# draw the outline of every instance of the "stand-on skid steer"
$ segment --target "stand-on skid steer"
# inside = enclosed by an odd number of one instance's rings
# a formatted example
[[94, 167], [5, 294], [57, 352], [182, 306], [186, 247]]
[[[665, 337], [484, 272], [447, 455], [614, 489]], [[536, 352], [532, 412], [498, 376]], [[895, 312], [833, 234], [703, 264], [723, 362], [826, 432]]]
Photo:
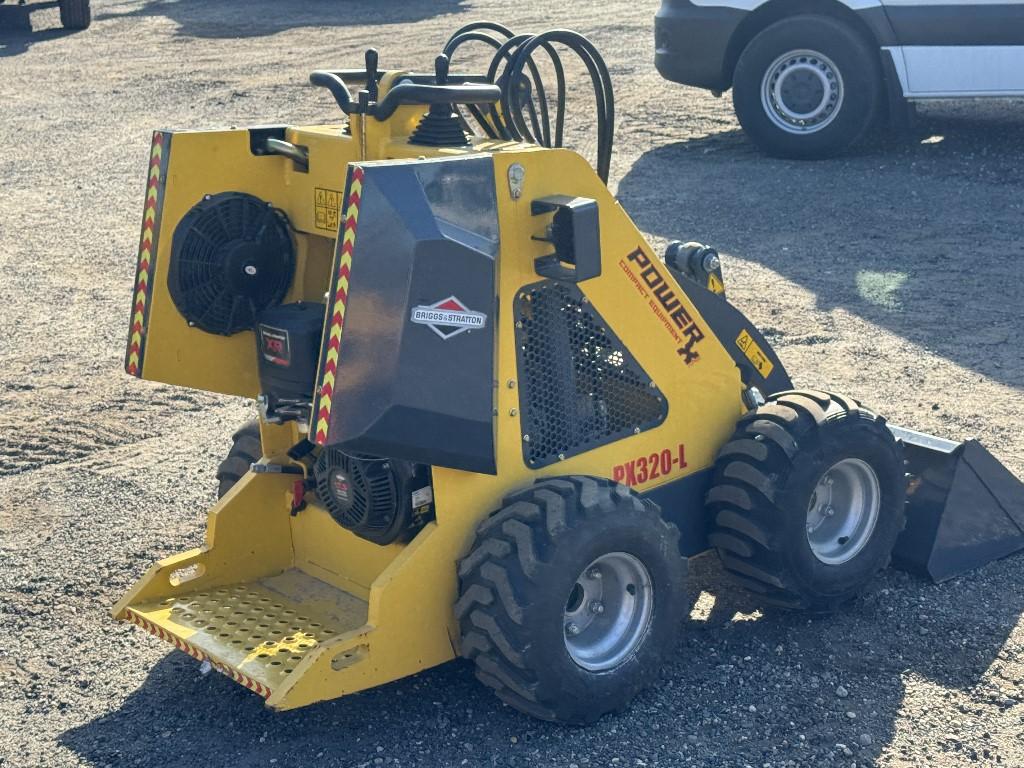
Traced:
[[[131, 375], [260, 401], [259, 430], [243, 429], [221, 473], [223, 495], [210, 512], [205, 546], [158, 562], [112, 610], [116, 618], [134, 623], [252, 689], [276, 709], [294, 708], [386, 683], [461, 655], [474, 661], [479, 679], [515, 708], [552, 721], [588, 722], [622, 706], [655, 677], [681, 623], [687, 558], [713, 547], [732, 576], [768, 602], [818, 611], [832, 609], [856, 594], [891, 558], [940, 580], [1024, 547], [1024, 488], [978, 443], [956, 444], [887, 425], [874, 411], [845, 396], [793, 389], [785, 368], [764, 337], [726, 298], [720, 260], [710, 247], [675, 243], [659, 258], [606, 187], [614, 109], [607, 69], [588, 41], [565, 30], [525, 37], [485, 22], [457, 32], [430, 74], [378, 70], [371, 50], [365, 71], [316, 71], [312, 83], [329, 88], [348, 119], [336, 125], [154, 133], [126, 368]], [[598, 109], [597, 171], [562, 144], [566, 73], [555, 49], [578, 53], [593, 81]], [[497, 49], [488, 73], [448, 75], [448, 59], [466, 41]]]

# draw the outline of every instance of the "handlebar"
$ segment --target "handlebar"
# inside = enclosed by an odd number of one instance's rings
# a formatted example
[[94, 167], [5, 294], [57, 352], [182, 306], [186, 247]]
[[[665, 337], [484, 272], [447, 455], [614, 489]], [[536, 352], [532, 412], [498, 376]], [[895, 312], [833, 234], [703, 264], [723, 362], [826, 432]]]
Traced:
[[501, 98], [501, 91], [498, 86], [469, 84], [455, 85], [432, 85], [409, 83], [399, 83], [389, 91], [381, 101], [377, 103], [375, 110], [371, 113], [379, 120], [387, 120], [401, 104], [468, 104], [495, 103]]
[[354, 105], [347, 87], [343, 79], [337, 74], [333, 72], [322, 70], [312, 72], [309, 78], [311, 84], [328, 89], [343, 112], [350, 114]]
[[412, 79], [404, 80], [390, 89], [382, 100], [377, 101], [378, 76], [376, 51], [370, 48], [366, 54], [365, 80], [367, 88], [359, 91], [357, 101], [353, 100], [347, 85], [338, 71], [318, 70], [309, 75], [311, 84], [328, 89], [343, 112], [347, 114], [368, 114], [381, 121], [388, 119], [402, 104], [442, 105], [447, 104], [495, 104], [501, 99], [501, 89], [495, 84], [465, 82], [461, 84], [448, 84], [448, 56], [439, 56], [435, 63], [434, 83], [416, 82]]

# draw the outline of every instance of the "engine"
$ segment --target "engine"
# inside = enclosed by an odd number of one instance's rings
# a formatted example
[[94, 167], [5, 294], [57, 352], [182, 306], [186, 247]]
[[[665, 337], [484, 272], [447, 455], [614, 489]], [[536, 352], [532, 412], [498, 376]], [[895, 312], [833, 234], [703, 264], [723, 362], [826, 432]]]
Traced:
[[334, 447], [323, 450], [317, 460], [314, 469], [317, 496], [338, 524], [368, 540], [382, 545], [409, 538], [432, 516], [433, 498], [429, 466], [399, 460], [348, 453]]
[[[287, 217], [264, 200], [238, 191], [203, 197], [181, 220], [174, 233], [168, 288], [175, 305], [188, 324], [209, 333], [229, 336], [249, 329], [255, 332], [261, 418], [270, 423], [297, 422], [302, 430], [310, 423], [326, 308], [323, 303], [304, 301], [281, 304], [295, 274], [295, 250]], [[411, 537], [434, 514], [430, 467], [424, 464], [348, 452], [341, 447], [324, 447], [314, 463], [312, 483], [321, 502], [338, 524], [370, 541], [383, 545]]]

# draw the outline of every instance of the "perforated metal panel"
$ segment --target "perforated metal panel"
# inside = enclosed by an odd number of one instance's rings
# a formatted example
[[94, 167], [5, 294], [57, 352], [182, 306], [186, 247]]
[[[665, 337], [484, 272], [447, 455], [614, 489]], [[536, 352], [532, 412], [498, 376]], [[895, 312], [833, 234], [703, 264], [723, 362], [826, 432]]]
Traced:
[[[129, 606], [127, 619], [197, 658], [207, 658], [224, 667], [233, 678], [264, 695], [282, 685], [303, 659], [324, 643], [362, 626], [367, 621], [367, 603], [295, 569], [257, 581], [222, 586]], [[257, 682], [262, 689], [248, 684]]]
[[523, 288], [518, 295], [515, 304], [521, 422], [523, 427], [524, 460], [530, 467], [541, 467], [656, 426], [665, 420], [669, 408], [663, 395], [575, 285], [546, 280]]

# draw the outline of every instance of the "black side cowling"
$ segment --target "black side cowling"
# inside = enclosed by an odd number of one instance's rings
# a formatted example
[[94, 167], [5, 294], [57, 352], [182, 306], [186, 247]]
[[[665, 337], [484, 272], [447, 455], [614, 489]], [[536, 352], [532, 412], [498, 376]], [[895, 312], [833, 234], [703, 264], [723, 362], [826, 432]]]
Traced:
[[392, 161], [362, 164], [364, 172], [345, 317], [326, 443], [354, 452], [393, 457], [426, 464], [486, 473], [496, 472], [493, 437], [495, 277], [498, 231], [493, 164], [489, 156], [431, 161]]

